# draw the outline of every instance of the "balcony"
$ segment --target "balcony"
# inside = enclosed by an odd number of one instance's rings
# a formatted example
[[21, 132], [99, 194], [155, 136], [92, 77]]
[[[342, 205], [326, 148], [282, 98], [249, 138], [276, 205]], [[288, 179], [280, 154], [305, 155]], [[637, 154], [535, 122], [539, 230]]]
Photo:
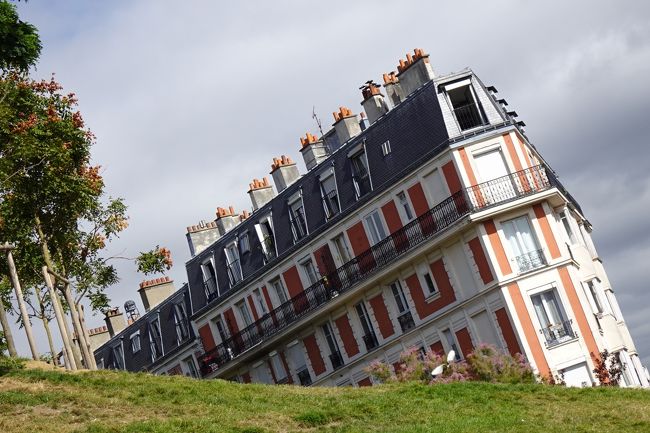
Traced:
[[[199, 358], [202, 374], [208, 375], [217, 370], [244, 352], [265, 341], [317, 310], [327, 305], [340, 294], [348, 292], [360, 283], [393, 263], [402, 256], [440, 233], [468, 214], [519, 198], [552, 188], [556, 183], [554, 178], [549, 178], [544, 167], [536, 166], [495, 180], [460, 190], [399, 230], [343, 265], [252, 324], [248, 326]], [[495, 188], [503, 189], [502, 184], [512, 185], [507, 194], [497, 194]], [[410, 326], [409, 320], [402, 318], [406, 325]]]
[[329, 359], [331, 363], [333, 370], [336, 370], [343, 366], [343, 360], [341, 354], [337, 351], [329, 355]]
[[547, 348], [551, 348], [565, 342], [575, 339], [577, 337], [571, 325], [573, 321], [567, 320], [557, 324], [552, 324], [539, 330], [544, 335], [546, 343], [545, 343]]
[[308, 386], [312, 384], [312, 380], [309, 371], [306, 366], [304, 366], [297, 371], [297, 375], [300, 385], [304, 386]]
[[401, 329], [403, 333], [415, 327], [415, 325], [411, 311], [407, 311], [398, 316], [398, 321], [400, 325]]
[[362, 337], [367, 351], [371, 351], [373, 349], [378, 346], [378, 342], [376, 336], [373, 334], [367, 334]]
[[472, 103], [456, 108], [453, 111], [459, 126], [462, 131], [485, 125], [486, 123], [481, 115], [479, 107], [475, 103]]
[[526, 273], [544, 266], [547, 264], [542, 249], [537, 250], [533, 251], [520, 255], [515, 258], [518, 268], [519, 275], [520, 274]]

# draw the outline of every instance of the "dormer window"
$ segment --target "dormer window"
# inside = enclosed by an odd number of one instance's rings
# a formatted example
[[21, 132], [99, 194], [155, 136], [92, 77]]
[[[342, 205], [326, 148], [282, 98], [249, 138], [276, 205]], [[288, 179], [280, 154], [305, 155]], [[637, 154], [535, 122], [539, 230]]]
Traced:
[[368, 167], [368, 162], [365, 150], [357, 153], [350, 157], [350, 159], [352, 166], [352, 171], [356, 197], [358, 199], [372, 190], [371, 182]]
[[233, 286], [240, 282], [243, 278], [241, 264], [239, 258], [239, 253], [237, 243], [233, 242], [234, 243], [229, 244], [225, 249], [227, 264], [228, 273], [231, 285]]
[[329, 219], [340, 213], [340, 205], [335, 175], [332, 169], [325, 174], [320, 176], [320, 188], [324, 211], [327, 219]]
[[470, 78], [451, 84], [445, 86], [445, 90], [453, 112], [459, 127], [463, 131], [478, 127], [487, 124], [484, 114], [472, 85]]
[[255, 225], [255, 229], [257, 233], [262, 248], [266, 263], [275, 258], [277, 254], [275, 243], [272, 220], [270, 216], [267, 216], [259, 221], [259, 223]]
[[215, 298], [219, 295], [218, 291], [218, 287], [215, 269], [212, 259], [211, 258], [201, 263], [201, 269], [203, 278], [204, 290], [207, 300], [210, 301]]
[[293, 238], [294, 242], [297, 242], [308, 234], [308, 229], [307, 227], [302, 196], [300, 195], [289, 202], [289, 217], [292, 230]]
[[177, 338], [177, 343], [179, 345], [189, 337], [189, 325], [186, 313], [185, 308], [182, 301], [181, 302], [175, 303], [173, 311], [174, 317], [175, 326]]

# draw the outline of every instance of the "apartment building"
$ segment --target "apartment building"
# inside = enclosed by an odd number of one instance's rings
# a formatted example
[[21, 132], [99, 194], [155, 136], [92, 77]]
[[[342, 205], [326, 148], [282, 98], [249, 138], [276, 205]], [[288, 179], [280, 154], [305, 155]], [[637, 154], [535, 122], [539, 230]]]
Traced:
[[[491, 343], [511, 353], [523, 353], [541, 376], [561, 378], [570, 386], [590, 386], [597, 381], [591, 370], [602, 349], [616, 353], [625, 368], [625, 386], [648, 386], [648, 380], [591, 237], [591, 227], [584, 213], [525, 134], [524, 125], [492, 86], [486, 87], [471, 70], [437, 76], [424, 52], [418, 49], [399, 62], [397, 71], [383, 75], [383, 87], [369, 80], [362, 88], [362, 116], [343, 106], [333, 114], [333, 127], [320, 138], [308, 133], [300, 139], [300, 150], [308, 172], [301, 174], [290, 156], [274, 157], [270, 170], [275, 188], [265, 176], [250, 183], [251, 212], [238, 213], [232, 208], [218, 208], [216, 220], [188, 228], [187, 237], [192, 257], [187, 263], [186, 307], [198, 339], [192, 342], [200, 376], [249, 382], [363, 386], [373, 384], [364, 369], [377, 358], [394, 365], [403, 350], [413, 347], [445, 352], [453, 349], [461, 359], [480, 343]], [[172, 364], [181, 356], [169, 355]], [[114, 338], [101, 347], [114, 345]]]

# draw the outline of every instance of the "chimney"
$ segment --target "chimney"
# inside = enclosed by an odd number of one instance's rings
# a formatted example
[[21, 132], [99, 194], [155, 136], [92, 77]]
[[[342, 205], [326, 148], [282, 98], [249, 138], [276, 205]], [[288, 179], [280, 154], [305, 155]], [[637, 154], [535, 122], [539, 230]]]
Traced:
[[192, 257], [201, 252], [206, 248], [217, 240], [220, 236], [216, 221], [205, 222], [201, 221], [198, 225], [188, 226], [186, 235]]
[[400, 85], [405, 96], [407, 96], [422, 85], [435, 77], [435, 74], [429, 62], [429, 55], [424, 53], [422, 49], [416, 48], [413, 55], [406, 54], [407, 60], [400, 59], [398, 67], [398, 72], [397, 77], [399, 77]]
[[139, 293], [141, 297], [146, 313], [158, 305], [172, 294], [175, 290], [173, 282], [168, 275], [160, 278], [144, 281], [140, 283]]
[[335, 121], [333, 125], [341, 145], [348, 141], [350, 139], [356, 136], [361, 132], [361, 128], [357, 119], [356, 115], [353, 114], [351, 110], [345, 107], [339, 107], [339, 112], [334, 112], [333, 114]]
[[272, 199], [276, 196], [272, 186], [266, 176], [261, 181], [257, 179], [253, 179], [253, 180], [249, 185], [249, 189], [248, 193], [250, 197], [254, 211], [262, 207]]
[[310, 170], [319, 164], [329, 156], [328, 148], [325, 145], [322, 139], [319, 139], [308, 132], [307, 132], [305, 138], [301, 137], [300, 140], [302, 146], [300, 150], [308, 170]]
[[218, 207], [216, 213], [217, 216], [216, 223], [219, 234], [222, 236], [234, 227], [239, 223], [239, 216], [237, 215], [233, 206], [231, 206], [227, 209]]
[[274, 158], [273, 160], [272, 169], [270, 173], [273, 177], [276, 188], [279, 193], [295, 182], [300, 176], [300, 174], [296, 165], [291, 158], [283, 155], [279, 158]]
[[110, 335], [107, 326], [101, 326], [101, 327], [89, 329], [88, 331], [90, 348], [93, 353], [96, 350], [100, 347], [110, 339]]
[[374, 80], [368, 80], [360, 89], [362, 90], [363, 100], [361, 104], [367, 116], [369, 124], [373, 124], [377, 119], [388, 112], [388, 107], [380, 90], [380, 86], [372, 81]]
[[404, 97], [402, 91], [401, 86], [395, 72], [391, 71], [392, 72], [383, 74], [384, 87], [386, 91], [388, 97], [393, 107], [397, 106], [397, 105], [403, 101]]
[[123, 313], [119, 311], [119, 307], [115, 307], [108, 310], [105, 316], [105, 321], [109, 334], [111, 338], [113, 337], [126, 328], [126, 324]]

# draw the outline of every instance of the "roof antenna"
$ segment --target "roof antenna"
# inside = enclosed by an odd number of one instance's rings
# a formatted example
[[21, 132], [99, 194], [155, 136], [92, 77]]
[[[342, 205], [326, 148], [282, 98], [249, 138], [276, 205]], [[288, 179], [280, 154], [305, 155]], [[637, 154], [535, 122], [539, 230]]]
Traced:
[[315, 111], [315, 106], [313, 106], [312, 115], [312, 117], [316, 122], [318, 126], [320, 132], [322, 138], [324, 135], [322, 128], [322, 124], [320, 119], [317, 115]]

